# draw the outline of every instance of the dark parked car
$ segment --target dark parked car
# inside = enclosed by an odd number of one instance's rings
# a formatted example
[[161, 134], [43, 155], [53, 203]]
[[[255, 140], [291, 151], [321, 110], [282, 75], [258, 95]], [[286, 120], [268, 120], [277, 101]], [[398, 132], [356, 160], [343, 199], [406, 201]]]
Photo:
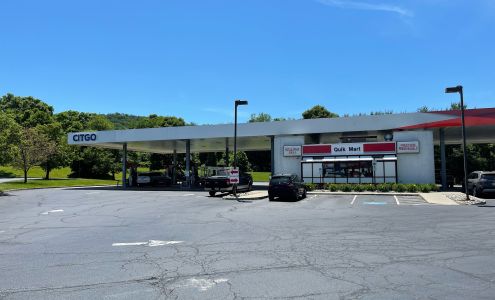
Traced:
[[[210, 196], [214, 196], [218, 192], [224, 192], [233, 193], [233, 184], [230, 183], [228, 175], [228, 169], [219, 168], [215, 168], [214, 172], [211, 174], [215, 174], [207, 177], [202, 180], [202, 184], [204, 187], [205, 191], [208, 191]], [[250, 174], [241, 172], [239, 175], [239, 182], [237, 186], [237, 191], [250, 191], [252, 188], [253, 180]]]
[[269, 199], [271, 201], [278, 197], [281, 200], [288, 199], [296, 201], [302, 199], [306, 197], [306, 189], [303, 183], [296, 174], [281, 174], [279, 175], [275, 175], [270, 179], [268, 191]]
[[495, 193], [495, 171], [490, 172], [484, 171], [476, 171], [468, 174], [468, 191], [474, 196], [481, 196], [487, 193]]
[[138, 173], [137, 180], [137, 185], [140, 186], [148, 185], [151, 186], [170, 186], [172, 181], [171, 178], [163, 173], [159, 172], [141, 172], [143, 173]]

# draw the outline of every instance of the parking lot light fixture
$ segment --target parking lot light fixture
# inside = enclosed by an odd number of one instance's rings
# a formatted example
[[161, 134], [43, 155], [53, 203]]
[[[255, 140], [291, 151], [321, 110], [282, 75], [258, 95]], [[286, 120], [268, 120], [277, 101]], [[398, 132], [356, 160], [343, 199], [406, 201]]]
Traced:
[[464, 191], [466, 195], [466, 200], [470, 200], [467, 182], [467, 164], [466, 141], [465, 121], [464, 112], [464, 107], [463, 92], [463, 88], [462, 84], [454, 87], [448, 87], [445, 89], [445, 93], [459, 93], [460, 95], [460, 107], [461, 113], [462, 135], [463, 156], [464, 172]]
[[[234, 170], [237, 166], [237, 110], [239, 105], [248, 105], [248, 101], [244, 100], [235, 100], [235, 111], [234, 116], [235, 114], [234, 127], [234, 157], [233, 164]], [[236, 197], [236, 194], [237, 184], [234, 184], [233, 189], [234, 194]]]
[[234, 158], [233, 165], [235, 169], [237, 166], [237, 114], [238, 106], [243, 105], [248, 105], [248, 101], [244, 100], [235, 100], [235, 113], [234, 132]]

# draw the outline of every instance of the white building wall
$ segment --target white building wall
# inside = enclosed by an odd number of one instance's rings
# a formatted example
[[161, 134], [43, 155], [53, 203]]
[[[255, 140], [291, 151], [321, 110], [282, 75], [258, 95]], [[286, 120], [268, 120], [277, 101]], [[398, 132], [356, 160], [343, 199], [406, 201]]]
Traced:
[[294, 173], [301, 177], [301, 156], [293, 157], [284, 157], [283, 150], [284, 146], [300, 146], [304, 145], [304, 136], [275, 136], [274, 141], [274, 173]]
[[433, 136], [433, 131], [397, 131], [393, 133], [394, 141], [402, 142], [411, 141], [419, 141], [419, 145], [420, 153], [403, 154], [397, 154], [397, 161], [398, 183], [414, 183], [418, 184], [423, 183], [435, 183], [434, 151]]

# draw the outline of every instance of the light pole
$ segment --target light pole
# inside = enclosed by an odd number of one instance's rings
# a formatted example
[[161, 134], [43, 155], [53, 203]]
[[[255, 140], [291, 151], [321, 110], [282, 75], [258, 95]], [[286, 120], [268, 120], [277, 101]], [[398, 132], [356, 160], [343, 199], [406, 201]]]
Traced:
[[464, 191], [466, 195], [466, 200], [470, 200], [468, 191], [467, 178], [467, 163], [466, 142], [465, 122], [464, 111], [463, 89], [464, 88], [460, 85], [459, 85], [455, 87], [449, 87], [445, 89], [445, 93], [459, 93], [460, 95], [460, 107], [461, 111], [462, 133], [462, 137], [463, 153], [464, 175]]
[[[235, 100], [235, 113], [234, 132], [234, 159], [233, 164], [234, 170], [237, 166], [237, 109], [239, 105], [247, 105], [248, 103], [248, 101], [244, 100]], [[234, 184], [233, 189], [234, 194], [236, 197], [237, 191], [237, 184]]]

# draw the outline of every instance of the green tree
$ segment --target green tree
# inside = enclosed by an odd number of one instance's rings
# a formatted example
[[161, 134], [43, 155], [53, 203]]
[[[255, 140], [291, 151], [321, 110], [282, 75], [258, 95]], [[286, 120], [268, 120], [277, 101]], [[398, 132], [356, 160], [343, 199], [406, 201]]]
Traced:
[[73, 156], [70, 165], [72, 172], [69, 177], [86, 178], [90, 178], [107, 179], [111, 178], [112, 170], [116, 170], [114, 164], [115, 158], [111, 151], [106, 149], [100, 149], [92, 147], [81, 147], [80, 152]]
[[257, 114], [251, 114], [249, 121], [249, 123], [258, 122], [269, 122], [273, 119], [272, 118], [269, 114], [263, 112], [256, 115]]
[[56, 151], [56, 145], [50, 140], [46, 134], [35, 128], [24, 128], [20, 131], [16, 154], [13, 160], [13, 166], [23, 170], [24, 176], [24, 183], [27, 183], [27, 175], [29, 170], [34, 166], [41, 165], [46, 162], [47, 158]]
[[170, 116], [159, 116], [155, 114], [153, 114], [145, 118], [141, 118], [137, 120], [135, 124], [135, 128], [150, 128], [167, 127], [171, 127], [184, 126], [186, 125], [185, 121], [181, 118], [174, 117]]
[[418, 107], [417, 112], [429, 112], [430, 110], [427, 106], [423, 106], [419, 108]]
[[70, 111], [65, 111], [54, 115], [55, 120], [61, 124], [62, 128], [65, 133], [82, 131], [89, 127], [87, 126], [92, 114], [75, 111], [69, 110]]
[[23, 127], [35, 127], [39, 125], [48, 124], [52, 122], [53, 111], [53, 107], [38, 99], [31, 97], [20, 97], [9, 93], [0, 98], [0, 112], [11, 114], [17, 123]]
[[92, 130], [100, 131], [107, 130], [111, 130], [114, 128], [114, 124], [107, 119], [104, 115], [96, 115], [97, 114], [90, 116], [90, 117], [86, 125], [86, 128]]
[[[248, 157], [244, 151], [237, 151], [237, 166], [241, 172], [247, 172], [252, 171], [251, 165], [249, 161]], [[232, 167], [233, 166], [234, 160], [234, 154], [233, 152], [229, 152], [229, 163]], [[225, 153], [222, 153], [222, 159], [218, 161], [218, 165], [226, 165], [225, 162]]]
[[51, 142], [55, 144], [55, 149], [52, 153], [48, 155], [45, 162], [40, 166], [45, 170], [45, 175], [44, 179], [46, 180], [50, 179], [50, 172], [54, 169], [63, 167], [68, 166], [70, 157], [70, 150], [69, 146], [67, 142], [67, 136], [59, 122], [49, 123], [51, 124], [41, 125], [36, 128], [41, 132], [45, 134]]
[[[453, 102], [452, 104], [451, 102], [450, 110], [460, 110], [461, 108], [461, 103], [459, 102]], [[467, 105], [465, 103], [464, 105], [464, 109], [467, 109]]]
[[21, 128], [15, 121], [13, 117], [5, 113], [0, 112], [0, 165], [10, 163], [14, 157], [16, 152], [16, 145], [17, 145]]
[[303, 118], [306, 119], [328, 118], [335, 118], [339, 117], [339, 115], [335, 113], [328, 111], [325, 107], [320, 105], [317, 105], [309, 109], [302, 113]]

